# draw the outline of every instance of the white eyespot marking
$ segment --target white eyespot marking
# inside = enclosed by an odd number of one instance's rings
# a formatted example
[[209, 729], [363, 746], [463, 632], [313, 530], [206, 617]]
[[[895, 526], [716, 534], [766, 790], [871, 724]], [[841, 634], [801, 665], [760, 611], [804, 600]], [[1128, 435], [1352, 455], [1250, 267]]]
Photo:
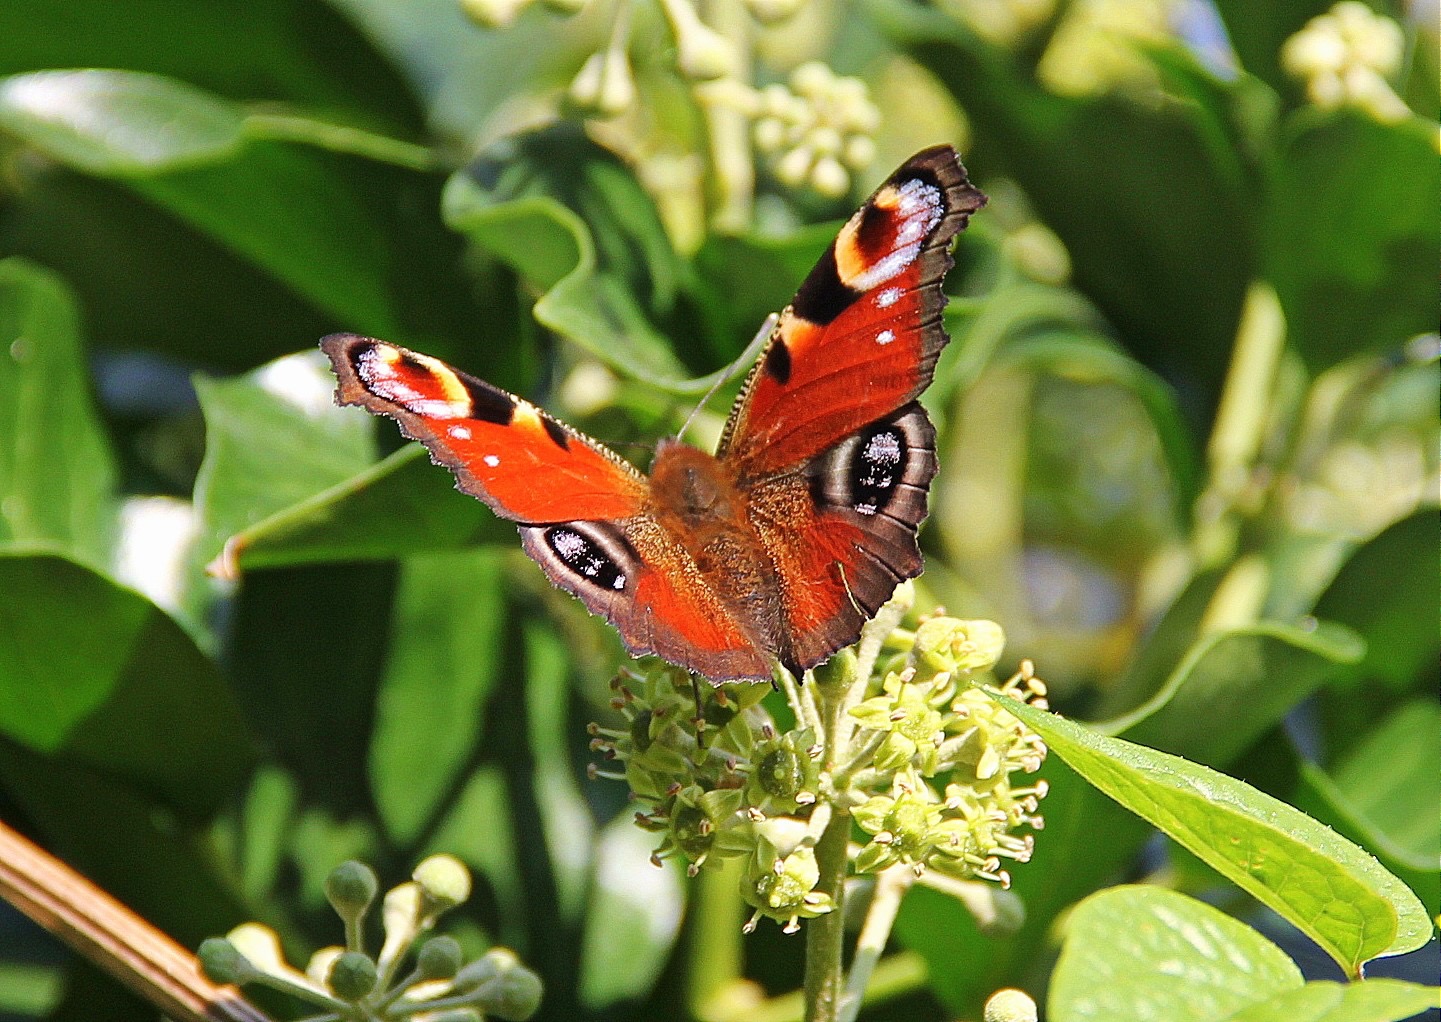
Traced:
[[892, 465], [899, 463], [901, 456], [901, 446], [899, 440], [893, 432], [882, 432], [872, 437], [867, 444], [863, 456], [869, 461]]
[[623, 574], [617, 574], [612, 583], [612, 588], [619, 591], [624, 589], [626, 582], [626, 576]]
[[557, 530], [552, 536], [552, 542], [558, 554], [568, 562], [579, 556], [586, 551], [589, 545], [580, 535], [569, 530]]
[[462, 425], [453, 425], [446, 430], [452, 438], [460, 440], [470, 440], [472, 435], [469, 428]]
[[486, 454], [482, 460], [489, 467], [497, 467], [500, 463], [500, 458], [493, 454]]
[[903, 293], [901, 289], [896, 287], [890, 287], [881, 291], [877, 296], [875, 301], [876, 307], [884, 309], [894, 305], [899, 300]]
[[867, 516], [872, 516], [876, 514], [877, 508], [875, 504], [871, 503], [856, 504], [854, 510], [859, 514]]
[[875, 340], [877, 344], [883, 346], [892, 343], [895, 339], [895, 335], [893, 331], [887, 329], [879, 332], [876, 336]]

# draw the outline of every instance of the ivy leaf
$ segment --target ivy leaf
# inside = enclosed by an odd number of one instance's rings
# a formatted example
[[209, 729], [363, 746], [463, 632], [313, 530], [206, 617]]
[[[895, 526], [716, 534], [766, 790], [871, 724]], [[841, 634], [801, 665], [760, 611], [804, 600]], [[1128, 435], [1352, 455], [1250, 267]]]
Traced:
[[1256, 1002], [1303, 985], [1300, 970], [1284, 952], [1256, 930], [1193, 898], [1158, 887], [1120, 886], [1090, 896], [1077, 905], [1067, 924], [1065, 943], [1051, 981], [1047, 1014], [1057, 1022], [1109, 1022], [1116, 1019], [1164, 1019], [1168, 1022], [1219, 1022]]
[[1005, 706], [1045, 739], [1051, 750], [1093, 785], [1167, 834], [1232, 882], [1304, 931], [1353, 977], [1369, 959], [1411, 951], [1428, 941], [1432, 928], [1426, 909], [1409, 889], [1361, 849], [1312, 818], [1242, 782], [1184, 759], [1103, 735], [1052, 714], [1006, 699]]

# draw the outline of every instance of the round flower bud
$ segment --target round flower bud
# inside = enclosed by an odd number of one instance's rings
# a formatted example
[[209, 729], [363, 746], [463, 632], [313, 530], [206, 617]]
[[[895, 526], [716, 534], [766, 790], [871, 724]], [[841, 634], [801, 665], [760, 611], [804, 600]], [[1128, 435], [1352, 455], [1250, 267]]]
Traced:
[[735, 50], [730, 41], [698, 20], [686, 27], [680, 34], [677, 58], [677, 67], [685, 77], [693, 81], [707, 81], [723, 77], [732, 69], [736, 62]]
[[456, 975], [463, 963], [463, 952], [458, 942], [449, 936], [437, 936], [426, 942], [418, 952], [416, 966], [422, 978], [426, 980], [451, 979]]
[[340, 946], [330, 946], [317, 950], [311, 957], [305, 969], [306, 976], [318, 987], [324, 987], [327, 983], [328, 977], [335, 960], [345, 953], [346, 949]]
[[817, 160], [811, 172], [810, 182], [814, 190], [821, 195], [828, 198], [839, 198], [845, 195], [850, 185], [849, 174], [833, 156], [826, 155]]
[[328, 986], [339, 998], [353, 1003], [367, 996], [375, 987], [378, 979], [375, 963], [366, 955], [360, 952], [348, 951], [337, 957], [331, 966], [328, 978]]
[[230, 941], [224, 938], [210, 938], [202, 942], [197, 952], [198, 961], [202, 973], [214, 983], [239, 985], [254, 980], [259, 975], [258, 971]]
[[463, 966], [456, 974], [452, 985], [457, 992], [470, 992], [494, 980], [499, 976], [511, 970], [521, 967], [517, 956], [507, 948], [497, 947], [488, 951], [479, 959]]
[[984, 1022], [1035, 1022], [1038, 1018], [1037, 1004], [1025, 992], [1015, 989], [1003, 989], [992, 995], [987, 1001], [984, 1007]]
[[790, 76], [791, 86], [795, 93], [808, 98], [816, 98], [822, 95], [832, 87], [837, 77], [827, 65], [819, 61], [809, 61], [795, 69]]
[[378, 893], [379, 886], [375, 873], [365, 864], [352, 860], [338, 865], [325, 879], [325, 892], [328, 900], [338, 914], [347, 919], [364, 914], [373, 903]]
[[499, 976], [497, 981], [487, 987], [481, 999], [486, 1014], [511, 1022], [523, 1022], [534, 1015], [539, 1006], [543, 993], [541, 981], [536, 974], [522, 967], [516, 967]]
[[472, 882], [469, 870], [460, 860], [450, 855], [441, 854], [428, 857], [419, 864], [412, 875], [414, 880], [419, 884], [428, 908], [435, 913], [444, 912], [466, 901], [471, 894]]
[[628, 57], [623, 49], [601, 51], [591, 55], [571, 83], [568, 94], [569, 101], [583, 114], [604, 118], [617, 116], [627, 111], [635, 101], [636, 91]]
[[745, 6], [756, 20], [766, 25], [772, 25], [790, 19], [800, 8], [806, 0], [746, 0]]

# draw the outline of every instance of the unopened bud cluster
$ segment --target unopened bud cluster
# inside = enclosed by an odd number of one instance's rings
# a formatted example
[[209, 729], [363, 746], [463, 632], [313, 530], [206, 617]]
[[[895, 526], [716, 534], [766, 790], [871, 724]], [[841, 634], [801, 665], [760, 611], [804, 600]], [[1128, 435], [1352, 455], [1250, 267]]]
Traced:
[[1038, 805], [1046, 783], [1013, 784], [1014, 777], [1038, 771], [1047, 750], [1042, 742], [991, 696], [996, 693], [1044, 707], [1045, 688], [1028, 667], [1000, 685], [992, 674], [1005, 638], [994, 623], [932, 617], [913, 631], [897, 630], [885, 644], [895, 652], [864, 679], [844, 676], [857, 657], [844, 650], [812, 690], [796, 689], [791, 707], [814, 708], [816, 699], [847, 692], [844, 748], [826, 749], [813, 720], [784, 729], [761, 701], [770, 691], [763, 685], [711, 685], [663, 663], [615, 679], [613, 703], [627, 721], [623, 728], [592, 726], [593, 748], [623, 769], [592, 769], [593, 775], [625, 780], [645, 810], [636, 814], [637, 824], [662, 836], [652, 860], [680, 859], [692, 875], [723, 857], [743, 858], [742, 895], [755, 910], [747, 929], [763, 917], [776, 919], [791, 933], [802, 919], [832, 911], [831, 896], [816, 890], [819, 874], [813, 847], [837, 811], [850, 814], [868, 839], [853, 851], [853, 868], [863, 874], [902, 864], [919, 875], [932, 868], [951, 877], [1010, 883], [1004, 860], [1027, 861], [1033, 838], [1015, 833], [1020, 828], [1040, 829]]
[[1410, 116], [1410, 110], [1387, 81], [1399, 71], [1405, 47], [1404, 33], [1397, 22], [1376, 12], [1358, 0], [1343, 0], [1326, 13], [1313, 18], [1281, 47], [1281, 62], [1288, 73], [1305, 83], [1307, 94], [1313, 103], [1324, 108], [1352, 106], [1364, 109], [1381, 121], [1396, 121]]
[[770, 157], [776, 179], [790, 188], [807, 187], [826, 197], [842, 197], [850, 188], [851, 174], [869, 167], [875, 156], [874, 134], [880, 123], [880, 112], [870, 98], [866, 85], [858, 78], [837, 75], [823, 63], [812, 61], [795, 68], [787, 85], [772, 84], [759, 91], [747, 105], [754, 120], [753, 134], [757, 148]]
[[439, 917], [468, 898], [472, 882], [467, 867], [449, 855], [427, 857], [415, 870], [412, 880], [387, 891], [380, 906], [385, 941], [374, 957], [364, 948], [363, 925], [379, 894], [375, 873], [359, 862], [342, 863], [327, 879], [326, 896], [345, 925], [346, 945], [328, 947], [314, 953], [304, 971], [286, 962], [277, 933], [260, 923], [245, 923], [223, 937], [206, 940], [197, 952], [201, 968], [214, 983], [259, 984], [278, 989], [326, 1010], [328, 1017], [367, 1022], [421, 1017], [449, 1022], [482, 1022], [486, 1017], [521, 1021], [535, 1014], [541, 999], [541, 981], [507, 949], [494, 948], [468, 964], [459, 943], [447, 936], [433, 936], [416, 946], [431, 931]]

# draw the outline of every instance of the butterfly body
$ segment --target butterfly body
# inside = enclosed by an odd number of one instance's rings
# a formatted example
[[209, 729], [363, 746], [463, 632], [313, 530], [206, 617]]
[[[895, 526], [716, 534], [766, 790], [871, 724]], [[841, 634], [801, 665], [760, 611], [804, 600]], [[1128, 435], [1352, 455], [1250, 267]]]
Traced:
[[371, 338], [342, 334], [321, 341], [340, 379], [337, 400], [392, 417], [457, 476], [458, 486], [518, 523], [524, 548], [554, 582], [615, 624], [632, 653], [654, 653], [717, 681], [769, 678], [776, 663], [798, 675], [854, 640], [897, 583], [922, 570], [916, 532], [926, 513], [926, 490], [936, 470], [934, 426], [915, 399], [930, 381], [944, 336], [940, 280], [951, 263], [947, 243], [985, 199], [968, 182], [953, 149], [939, 147], [919, 153], [899, 169], [845, 226], [782, 315], [740, 394], [715, 456], [672, 439], [660, 442], [648, 478], [609, 450], [523, 400], [423, 355]]

